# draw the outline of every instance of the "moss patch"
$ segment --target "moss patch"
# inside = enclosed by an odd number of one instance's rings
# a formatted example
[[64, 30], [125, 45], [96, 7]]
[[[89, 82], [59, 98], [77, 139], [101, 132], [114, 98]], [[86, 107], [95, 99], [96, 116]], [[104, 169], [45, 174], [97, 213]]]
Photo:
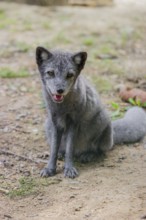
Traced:
[[4, 67], [0, 69], [0, 78], [18, 78], [27, 77], [31, 75], [24, 69], [20, 69], [19, 71], [13, 71], [12, 69], [5, 67]]

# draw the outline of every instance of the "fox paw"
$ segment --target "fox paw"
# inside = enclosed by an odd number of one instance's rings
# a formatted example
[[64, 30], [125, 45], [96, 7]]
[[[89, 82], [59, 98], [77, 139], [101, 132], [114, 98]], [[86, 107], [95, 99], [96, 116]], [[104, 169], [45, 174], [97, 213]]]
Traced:
[[82, 163], [87, 163], [92, 162], [96, 160], [97, 160], [97, 155], [96, 154], [91, 152], [92, 153], [87, 152], [89, 153], [85, 153], [81, 154], [80, 158], [79, 156], [79, 161]]
[[77, 172], [76, 168], [72, 167], [68, 167], [64, 169], [64, 175], [65, 177], [74, 178], [78, 176], [78, 170]]
[[41, 178], [42, 177], [46, 177], [53, 176], [56, 174], [56, 170], [54, 169], [44, 168], [40, 173]]
[[63, 161], [64, 157], [64, 153], [60, 152], [58, 154], [58, 160], [59, 160]]

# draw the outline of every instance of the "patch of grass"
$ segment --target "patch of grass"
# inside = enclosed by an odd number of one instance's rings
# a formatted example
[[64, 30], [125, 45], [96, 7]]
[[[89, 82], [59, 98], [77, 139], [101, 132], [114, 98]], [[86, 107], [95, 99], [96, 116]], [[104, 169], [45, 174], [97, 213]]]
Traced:
[[36, 193], [37, 191], [36, 187], [37, 185], [36, 181], [32, 178], [22, 178], [19, 180], [19, 184], [18, 188], [14, 189], [10, 191], [9, 191], [8, 195], [12, 198], [19, 196], [25, 196]]
[[63, 180], [61, 179], [59, 179], [55, 177], [56, 178], [40, 178], [38, 184], [41, 186], [47, 186], [51, 185], [58, 184]]
[[8, 58], [12, 56], [12, 52], [7, 49], [1, 49], [0, 52], [0, 58]]
[[97, 77], [93, 76], [95, 77], [92, 77], [92, 81], [97, 89], [98, 89], [99, 92], [106, 92], [112, 90], [112, 86], [113, 88], [112, 84], [107, 78], [99, 76]]
[[43, 28], [47, 30], [50, 30], [51, 28], [51, 26], [49, 22], [44, 22], [42, 25]]
[[94, 39], [92, 38], [87, 38], [83, 40], [83, 44], [86, 46], [90, 46], [94, 45]]
[[52, 46], [51, 42], [44, 42], [40, 44], [39, 42], [37, 45], [43, 45], [43, 47], [47, 48], [49, 48], [47, 49], [52, 48]]
[[31, 48], [32, 47], [24, 42], [17, 42], [16, 47], [17, 47], [17, 51], [18, 49], [19, 51], [24, 53], [28, 52]]
[[57, 34], [53, 41], [55, 42], [53, 43], [60, 43], [67, 44], [71, 43], [70, 39], [65, 36], [63, 32], [61, 32]]
[[95, 57], [99, 55], [104, 55], [102, 54], [107, 55], [117, 56], [117, 52], [113, 47], [112, 45], [105, 43], [107, 44], [104, 44], [98, 48], [96, 54], [95, 52]]
[[16, 26], [16, 20], [5, 17], [6, 18], [1, 19], [0, 17], [0, 29], [5, 29], [9, 27], [10, 27], [10, 26], [15, 24]]
[[136, 99], [136, 100], [132, 98], [129, 98], [128, 102], [132, 105], [134, 106], [145, 107], [146, 107], [146, 102], [142, 103], [140, 99]]
[[5, 11], [6, 10], [0, 9], [0, 29], [4, 29], [9, 27], [14, 24], [16, 24], [16, 20], [8, 17]]
[[60, 21], [65, 22], [69, 20], [71, 18], [72, 14], [70, 13], [62, 13], [61, 15], [60, 13], [59, 19]]
[[129, 27], [130, 28], [125, 28], [125, 29], [120, 31], [120, 35], [121, 47], [126, 47], [129, 41], [130, 42], [136, 42], [138, 40], [142, 39], [142, 35], [139, 31], [135, 30], [134, 29]]
[[114, 120], [118, 119], [124, 116], [124, 114], [126, 110], [126, 108], [124, 108], [122, 109], [118, 103], [114, 102], [111, 103], [112, 107], [113, 110], [111, 114], [111, 119]]
[[21, 69], [18, 71], [14, 71], [9, 68], [5, 67], [4, 67], [0, 69], [0, 78], [17, 78], [26, 77], [30, 76], [30, 75], [27, 70], [23, 69]]
[[121, 67], [119, 63], [114, 60], [97, 60], [98, 65], [99, 69], [102, 73], [114, 74], [120, 76], [124, 74], [124, 69], [123, 71], [122, 65]]
[[6, 17], [6, 14], [4, 9], [0, 9], [0, 20], [3, 19], [7, 18]]
[[32, 23], [29, 21], [24, 21], [22, 24], [23, 30], [26, 31], [30, 31], [34, 28], [32, 28]]
[[18, 180], [18, 187], [15, 188], [11, 190], [7, 193], [6, 194], [11, 198], [19, 197], [23, 197], [39, 193], [40, 191], [41, 193], [44, 188], [44, 187], [48, 187], [50, 185], [55, 184], [59, 184], [62, 180], [63, 179], [53, 178], [54, 177], [48, 178], [41, 178], [35, 179], [31, 177], [23, 177]]

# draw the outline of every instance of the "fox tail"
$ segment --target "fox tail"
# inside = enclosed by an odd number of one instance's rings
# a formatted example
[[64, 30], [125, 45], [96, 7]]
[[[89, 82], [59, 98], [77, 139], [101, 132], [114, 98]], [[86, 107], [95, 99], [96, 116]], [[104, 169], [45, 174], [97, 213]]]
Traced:
[[113, 132], [113, 137], [114, 145], [117, 144], [130, 143], [134, 143], [139, 141], [143, 139], [146, 134], [146, 113], [142, 108], [138, 107], [132, 107], [132, 108], [128, 110], [123, 118], [121, 119], [116, 120], [112, 122]]

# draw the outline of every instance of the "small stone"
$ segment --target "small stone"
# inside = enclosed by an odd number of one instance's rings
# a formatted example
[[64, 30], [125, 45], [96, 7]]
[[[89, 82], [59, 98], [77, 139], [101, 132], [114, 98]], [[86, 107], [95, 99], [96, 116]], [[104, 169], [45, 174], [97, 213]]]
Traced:
[[24, 176], [30, 176], [31, 175], [30, 171], [24, 171]]
[[21, 92], [27, 92], [28, 90], [25, 86], [21, 86], [20, 89]]
[[36, 118], [32, 123], [33, 125], [37, 125], [39, 122]]
[[2, 130], [6, 133], [9, 132], [9, 128], [7, 126]]
[[36, 136], [39, 132], [37, 128], [36, 128], [32, 130], [35, 135], [36, 133]]
[[27, 115], [25, 112], [24, 114], [20, 114], [16, 116], [16, 120], [18, 120], [18, 122], [21, 118], [25, 118]]

